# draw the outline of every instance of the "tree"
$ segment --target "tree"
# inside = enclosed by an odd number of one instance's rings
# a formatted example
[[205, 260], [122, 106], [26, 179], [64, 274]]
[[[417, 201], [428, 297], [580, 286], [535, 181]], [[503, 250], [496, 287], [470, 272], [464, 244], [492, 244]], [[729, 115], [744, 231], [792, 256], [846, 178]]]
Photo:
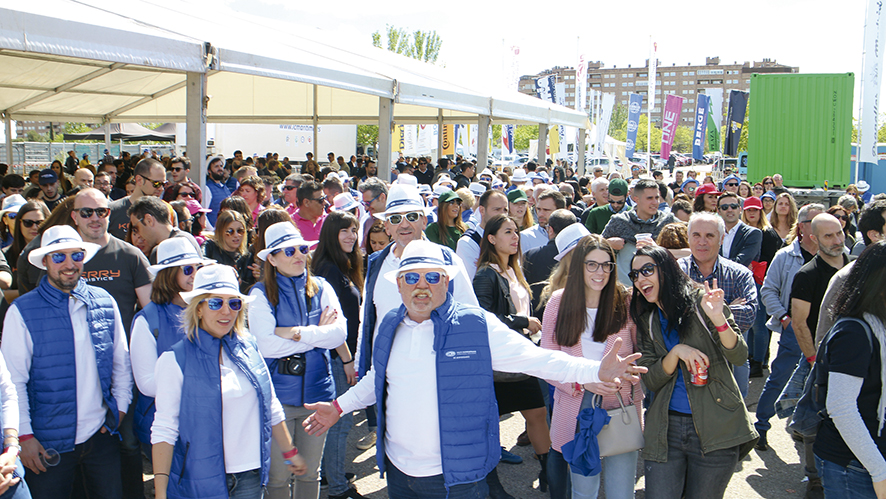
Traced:
[[375, 146], [378, 140], [378, 135], [379, 131], [377, 125], [357, 125], [357, 144], [365, 147], [370, 146]]
[[412, 32], [411, 40], [407, 28], [398, 28], [386, 24], [386, 47], [383, 43], [381, 32], [377, 31], [372, 34], [372, 45], [379, 48], [386, 48], [390, 51], [425, 62], [436, 63], [442, 44], [442, 40], [435, 30], [424, 31], [418, 30]]
[[516, 126], [514, 134], [514, 146], [515, 150], [528, 150], [530, 145], [530, 140], [538, 140], [538, 125], [527, 126]]
[[608, 131], [608, 135], [616, 138], [613, 134], [615, 131], [625, 129], [626, 131], [628, 116], [628, 109], [625, 105], [617, 104], [613, 110]]
[[674, 137], [672, 150], [683, 153], [691, 153], [693, 144], [693, 129], [686, 126], [677, 126]]

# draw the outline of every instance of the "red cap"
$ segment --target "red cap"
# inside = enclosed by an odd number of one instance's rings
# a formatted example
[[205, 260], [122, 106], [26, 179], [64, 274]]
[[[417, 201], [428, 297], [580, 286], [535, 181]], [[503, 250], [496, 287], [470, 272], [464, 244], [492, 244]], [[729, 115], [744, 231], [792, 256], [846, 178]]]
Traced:
[[716, 184], [704, 184], [695, 190], [696, 197], [706, 194], [711, 194], [719, 196], [721, 192], [717, 190]]
[[762, 210], [763, 208], [762, 202], [760, 198], [755, 197], [751, 196], [746, 199], [743, 204], [743, 211], [750, 208], [754, 208]]

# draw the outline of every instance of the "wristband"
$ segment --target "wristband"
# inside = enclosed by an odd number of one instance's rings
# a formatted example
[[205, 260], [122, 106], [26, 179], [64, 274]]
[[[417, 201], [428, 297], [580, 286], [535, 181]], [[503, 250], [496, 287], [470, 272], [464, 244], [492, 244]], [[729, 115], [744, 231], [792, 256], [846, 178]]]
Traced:
[[352, 359], [346, 362], [343, 362], [343, 365], [347, 365], [353, 363], [355, 359], [353, 357]]
[[156, 473], [155, 471], [154, 475], [157, 476], [157, 475], [166, 476], [167, 478], [169, 477], [168, 473]]
[[293, 449], [287, 452], [283, 452], [282, 454], [285, 460], [286, 459], [287, 460], [292, 458], [293, 457], [298, 454], [298, 449], [294, 446]]
[[806, 358], [806, 360], [810, 363], [814, 363], [816, 359], [816, 355], [812, 355], [812, 356]]
[[340, 406], [336, 399], [331, 402], [331, 403], [338, 413], [340, 416], [343, 412], [343, 411]]
[[789, 318], [789, 314], [785, 313], [787, 314], [785, 314], [779, 318], [779, 322], [782, 323], [787, 318]]
[[24, 435], [20, 435], [19, 437], [19, 441], [22, 442], [35, 438], [33, 434], [26, 434]]
[[724, 324], [720, 326], [716, 326], [715, 328], [718, 333], [720, 333], [724, 332], [730, 328], [728, 323], [724, 323]]

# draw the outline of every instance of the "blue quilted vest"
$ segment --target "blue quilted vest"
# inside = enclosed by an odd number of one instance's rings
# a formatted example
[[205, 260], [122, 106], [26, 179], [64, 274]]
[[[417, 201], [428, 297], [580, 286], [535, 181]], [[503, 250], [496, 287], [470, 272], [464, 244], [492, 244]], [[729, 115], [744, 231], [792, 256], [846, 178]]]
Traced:
[[[173, 345], [172, 349], [183, 375], [179, 421], [179, 437], [174, 446], [167, 496], [172, 499], [198, 498], [203, 499], [228, 499], [224, 457], [225, 451], [223, 437], [221, 378], [219, 355], [222, 348], [237, 367], [247, 376], [258, 397], [262, 423], [260, 444], [261, 448], [261, 486], [267, 485], [270, 462], [271, 440], [271, 408], [272, 394], [270, 377], [253, 338], [241, 338], [232, 333], [219, 339], [198, 328], [195, 342], [184, 339]], [[237, 448], [227, 450], [236, 453]]]
[[[366, 281], [364, 287], [366, 298], [363, 303], [364, 315], [362, 323], [363, 332], [360, 336], [358, 348], [361, 354], [358, 360], [357, 372], [360, 377], [365, 376], [372, 366], [373, 338], [376, 322], [378, 318], [373, 299], [375, 287], [384, 261], [390, 252], [394, 243], [391, 243], [382, 250], [369, 255], [367, 265]], [[454, 252], [448, 247], [440, 245], [443, 249], [444, 262], [448, 265], [452, 264]], [[454, 283], [450, 281], [448, 289], [450, 294], [454, 292]]]
[[94, 349], [103, 402], [107, 407], [105, 426], [115, 433], [120, 421], [116, 400], [111, 394], [115, 327], [114, 300], [108, 292], [80, 281], [70, 295], [52, 286], [45, 275], [34, 290], [16, 299], [15, 303], [32, 338], [33, 352], [27, 391], [33, 433], [45, 448], [54, 448], [61, 453], [74, 451], [77, 424], [76, 377], [74, 335], [68, 301], [73, 296], [87, 305], [87, 322], [90, 326], [90, 335]]
[[[500, 460], [499, 417], [495, 395], [487, 326], [482, 309], [455, 302], [448, 292], [446, 302], [432, 312], [431, 319], [434, 324], [434, 349], [436, 356], [436, 372], [443, 478], [447, 491], [451, 486], [483, 480]], [[385, 407], [387, 383], [386, 372], [389, 355], [397, 328], [406, 314], [406, 307], [401, 305], [399, 309], [388, 313], [381, 324], [375, 344], [374, 353], [376, 403], [378, 407], [377, 446], [377, 464], [383, 477], [385, 470], [385, 430], [386, 420]]]
[[[160, 304], [151, 302], [136, 314], [133, 320], [133, 325], [138, 317], [144, 317], [147, 322], [148, 326], [156, 341], [157, 351], [158, 356], [171, 349], [173, 345], [185, 337], [182, 327], [181, 316], [183, 308], [172, 303]], [[145, 395], [139, 392], [133, 415], [135, 432], [140, 441], [146, 444], [151, 445], [151, 428], [154, 420], [155, 410], [154, 398]]]
[[[335, 397], [335, 388], [331, 368], [331, 360], [329, 349], [313, 348], [305, 353], [305, 372], [303, 376], [278, 373], [278, 359], [265, 359], [268, 365], [278, 398], [284, 404], [296, 406], [323, 401], [332, 401]], [[306, 275], [288, 278], [277, 272], [276, 277], [278, 288], [278, 305], [272, 309], [278, 327], [317, 325], [322, 312], [321, 297], [325, 281], [321, 278], [314, 276], [320, 287], [319, 292], [306, 302], [305, 287]], [[264, 283], [257, 283], [255, 287], [265, 292]]]
[[221, 202], [232, 195], [233, 191], [227, 185], [218, 183], [211, 178], [207, 176], [206, 181], [206, 187], [211, 193], [210, 205], [207, 208], [213, 210], [206, 214], [209, 221], [213, 226], [215, 226], [218, 215]]

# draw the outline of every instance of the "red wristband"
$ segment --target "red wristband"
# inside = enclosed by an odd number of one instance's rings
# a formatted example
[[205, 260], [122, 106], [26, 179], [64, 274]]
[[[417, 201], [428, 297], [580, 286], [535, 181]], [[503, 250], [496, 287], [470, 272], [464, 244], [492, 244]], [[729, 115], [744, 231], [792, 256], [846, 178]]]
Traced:
[[285, 459], [289, 459], [293, 457], [298, 454], [298, 449], [294, 447], [293, 448], [293, 449], [287, 452], [283, 452], [282, 454], [284, 458]]
[[19, 437], [19, 441], [20, 443], [34, 438], [34, 435], [32, 434], [27, 434], [23, 435], [20, 435]]
[[333, 400], [331, 403], [333, 407], [337, 410], [337, 411], [340, 416], [343, 412], [337, 400]]
[[725, 332], [728, 328], [729, 330], [729, 325], [728, 323], [724, 323], [724, 324], [715, 328], [718, 333], [720, 333]]
[[810, 363], [814, 363], [816, 359], [816, 355], [812, 355], [812, 356], [806, 358], [806, 360]]

